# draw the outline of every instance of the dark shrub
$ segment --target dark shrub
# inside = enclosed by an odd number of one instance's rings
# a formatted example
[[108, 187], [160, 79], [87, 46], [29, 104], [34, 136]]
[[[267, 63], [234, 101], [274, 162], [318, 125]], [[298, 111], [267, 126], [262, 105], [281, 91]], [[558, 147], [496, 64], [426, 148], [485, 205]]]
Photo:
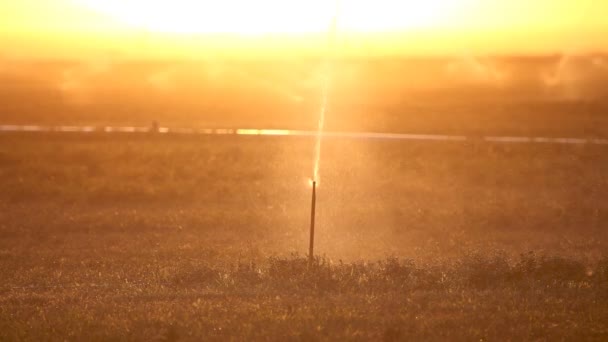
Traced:
[[513, 280], [519, 282], [526, 281], [524, 282], [535, 283], [540, 282], [544, 284], [557, 285], [562, 285], [567, 282], [580, 281], [586, 279], [586, 267], [582, 262], [561, 257], [548, 257], [544, 256], [540, 257], [531, 252], [526, 254], [522, 254], [519, 261], [514, 267], [512, 273]]
[[505, 285], [511, 274], [511, 269], [507, 258], [503, 253], [497, 252], [489, 255], [475, 254], [470, 255], [464, 259], [461, 265], [461, 270], [464, 282], [477, 288], [483, 289], [500, 285]]
[[181, 270], [174, 275], [172, 282], [177, 285], [184, 286], [200, 286], [216, 284], [221, 276], [220, 272], [207, 266], [199, 266], [197, 267], [190, 267], [184, 270]]
[[608, 286], [608, 257], [604, 256], [605, 257], [601, 258], [597, 265], [595, 269], [594, 275], [594, 279], [596, 283], [603, 285]]

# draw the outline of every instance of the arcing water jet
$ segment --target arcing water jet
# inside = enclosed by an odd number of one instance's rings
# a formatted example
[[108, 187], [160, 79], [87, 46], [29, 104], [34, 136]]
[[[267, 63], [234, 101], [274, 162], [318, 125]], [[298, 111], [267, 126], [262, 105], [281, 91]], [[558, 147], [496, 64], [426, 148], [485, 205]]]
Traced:
[[335, 12], [329, 28], [325, 59], [323, 69], [322, 89], [320, 110], [316, 138], [313, 172], [311, 181], [312, 189], [311, 215], [310, 228], [309, 253], [309, 264], [312, 265], [314, 258], [314, 234], [316, 214], [316, 189], [319, 182], [319, 178], [322, 138], [328, 106], [331, 81], [332, 79], [334, 54], [337, 32], [337, 27], [339, 8], [339, 0], [337, 0], [336, 5]]

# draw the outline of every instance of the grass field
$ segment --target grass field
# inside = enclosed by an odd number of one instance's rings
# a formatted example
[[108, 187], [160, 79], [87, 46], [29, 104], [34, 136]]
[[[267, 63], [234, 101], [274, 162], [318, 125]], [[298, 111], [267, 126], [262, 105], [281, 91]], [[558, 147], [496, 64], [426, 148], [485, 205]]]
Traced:
[[606, 147], [539, 144], [497, 144], [477, 142], [397, 142], [326, 139], [322, 158], [318, 208], [317, 261], [311, 269], [306, 264], [310, 191], [306, 181], [312, 170], [312, 141], [302, 137], [201, 137], [105, 135], [4, 134], [0, 139], [0, 340], [284, 340], [605, 340], [608, 336], [608, 201], [608, 157]]

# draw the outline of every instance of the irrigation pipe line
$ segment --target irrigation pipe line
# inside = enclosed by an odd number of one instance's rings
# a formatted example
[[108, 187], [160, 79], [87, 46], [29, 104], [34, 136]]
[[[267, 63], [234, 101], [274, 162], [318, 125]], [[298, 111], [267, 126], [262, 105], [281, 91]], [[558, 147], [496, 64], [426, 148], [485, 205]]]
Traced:
[[[29, 125], [0, 125], [0, 133], [57, 133], [68, 134], [72, 133], [87, 134], [111, 134], [115, 133], [126, 134], [192, 135], [211, 136], [240, 136], [245, 137], [250, 136], [285, 137], [304, 137], [317, 138], [319, 132], [310, 130], [266, 129], [234, 128], [200, 128], [202, 129], [160, 127], [156, 128], [143, 126], [51, 126]], [[379, 140], [389, 140], [396, 141], [403, 140], [426, 141], [467, 142], [549, 144], [576, 145], [608, 145], [608, 138], [588, 138], [525, 136], [478, 136], [431, 134], [394, 133], [368, 132], [350, 132], [326, 131], [322, 133], [323, 138], [346, 139]]]

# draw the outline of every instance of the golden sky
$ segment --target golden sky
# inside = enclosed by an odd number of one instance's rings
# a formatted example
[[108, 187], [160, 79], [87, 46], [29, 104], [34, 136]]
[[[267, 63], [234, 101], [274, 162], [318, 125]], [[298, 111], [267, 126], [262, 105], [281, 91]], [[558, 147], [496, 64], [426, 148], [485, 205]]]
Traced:
[[49, 56], [111, 54], [134, 56], [186, 55], [216, 53], [261, 54], [310, 52], [320, 51], [333, 15], [338, 12], [339, 47], [343, 54], [445, 54], [460, 53], [505, 54], [571, 52], [608, 50], [608, 1], [597, 0], [341, 0], [338, 6], [328, 0], [227, 0], [215, 1], [193, 0], [0, 0], [0, 55], [19, 56]]

